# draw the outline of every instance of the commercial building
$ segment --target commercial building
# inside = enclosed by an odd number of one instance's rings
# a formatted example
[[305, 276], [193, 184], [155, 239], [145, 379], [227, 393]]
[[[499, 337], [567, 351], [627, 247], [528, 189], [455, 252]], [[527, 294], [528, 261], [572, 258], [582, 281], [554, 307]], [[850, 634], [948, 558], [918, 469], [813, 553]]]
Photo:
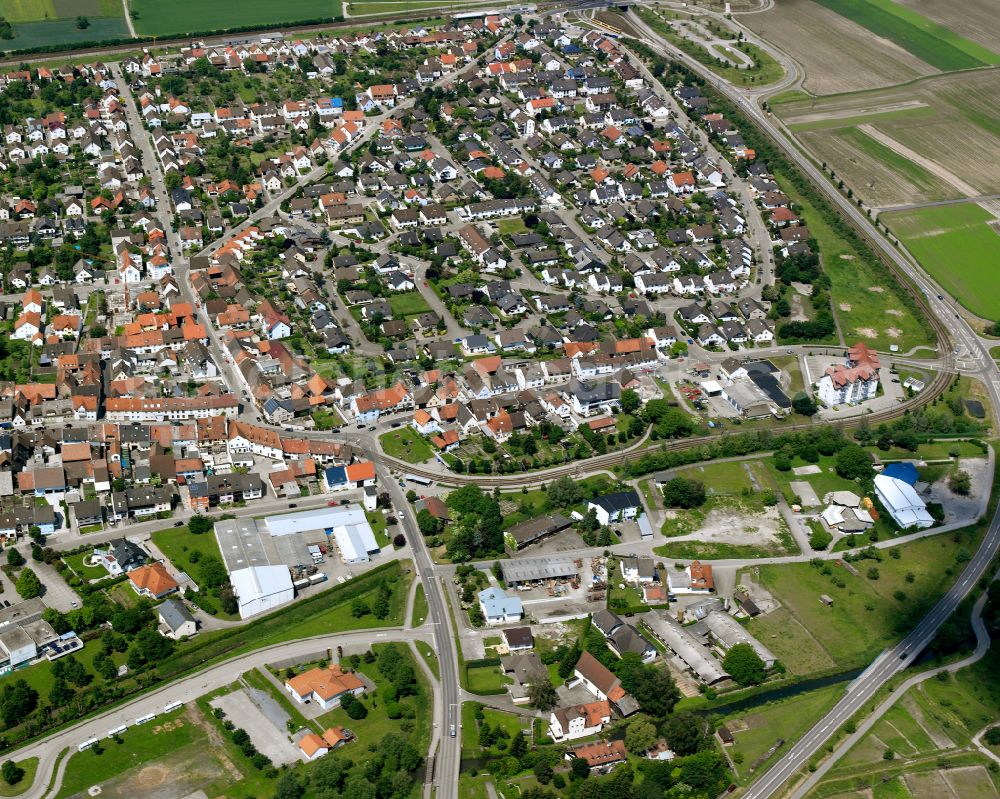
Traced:
[[546, 581], [551, 579], [562, 580], [574, 579], [578, 575], [578, 570], [574, 562], [568, 558], [557, 558], [526, 558], [501, 562], [501, 567], [504, 583], [509, 587], [515, 587], [524, 584]]
[[248, 566], [247, 567], [230, 572], [230, 580], [239, 605], [240, 618], [244, 619], [267, 612], [294, 600], [294, 590], [289, 569], [284, 565], [272, 566]]
[[495, 587], [490, 587], [478, 593], [479, 604], [487, 624], [499, 624], [521, 620], [523, 616], [523, 606], [519, 597], [508, 595], [500, 589]]
[[694, 674], [700, 680], [710, 686], [728, 679], [730, 675], [723, 670], [719, 661], [713, 657], [703, 639], [691, 632], [691, 628], [683, 626], [669, 615], [651, 611], [642, 617], [648, 629], [675, 655], [680, 665]]
[[885, 509], [900, 528], [905, 529], [913, 527], [926, 528], [934, 525], [934, 519], [927, 510], [925, 503], [910, 484], [903, 480], [880, 473], [874, 479], [875, 494]]

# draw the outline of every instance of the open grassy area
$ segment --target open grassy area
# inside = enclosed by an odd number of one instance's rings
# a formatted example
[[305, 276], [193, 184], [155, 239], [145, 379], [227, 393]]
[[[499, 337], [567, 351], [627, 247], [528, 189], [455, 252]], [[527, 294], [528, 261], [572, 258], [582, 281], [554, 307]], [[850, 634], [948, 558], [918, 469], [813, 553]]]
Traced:
[[505, 746], [509, 746], [509, 742], [515, 734], [520, 734], [525, 725], [519, 716], [487, 707], [482, 707], [483, 718], [481, 722], [476, 720], [476, 710], [481, 706], [473, 702], [464, 702], [461, 709], [462, 717], [462, 744], [464, 757], [476, 757], [482, 755], [502, 755], [504, 751], [495, 744], [482, 750], [478, 744], [480, 725], [485, 724], [492, 729], [503, 728], [509, 735], [505, 742]]
[[395, 318], [404, 317], [417, 316], [431, 310], [426, 301], [419, 291], [414, 291], [389, 295], [389, 302]]
[[431, 458], [433, 454], [430, 446], [416, 431], [409, 427], [402, 427], [383, 434], [379, 437], [380, 446], [385, 454], [411, 463], [421, 463]]
[[989, 320], [1000, 319], [1000, 296], [994, 289], [994, 272], [1000, 245], [1000, 234], [989, 223], [994, 216], [976, 204], [968, 204], [932, 207], [883, 214], [882, 220], [940, 285], [970, 311]]
[[413, 627], [419, 627], [426, 621], [428, 613], [428, 604], [423, 585], [418, 583], [416, 589], [412, 611], [412, 619], [411, 623]]
[[37, 757], [30, 757], [23, 760], [15, 760], [16, 765], [24, 770], [24, 775], [21, 781], [13, 785], [9, 785], [4, 781], [0, 781], [0, 795], [5, 797], [18, 796], [26, 792], [32, 785], [39, 762]]
[[274, 3], [269, 0], [249, 0], [236, 4], [214, 0], [174, 0], [168, 4], [154, 0], [130, 0], [131, 9], [138, 14], [134, 22], [137, 33], [149, 35], [181, 34], [198, 31], [237, 28], [255, 25], [289, 23], [300, 21], [330, 19], [342, 13], [340, 0], [287, 0], [281, 3]]
[[500, 233], [507, 236], [529, 232], [522, 218], [518, 218], [497, 220], [496, 224]]
[[1000, 55], [959, 35], [902, 5], [891, 0], [816, 0], [822, 5], [859, 24], [878, 36], [888, 39], [927, 63], [943, 71], [972, 68], [989, 64], [1000, 64]]
[[159, 715], [153, 722], [131, 727], [122, 736], [123, 744], [101, 740], [102, 753], [91, 750], [72, 754], [57, 799], [65, 799], [121, 774], [128, 769], [168, 755], [189, 745], [203, 737], [200, 731], [186, 716], [185, 709], [181, 708], [168, 714]]
[[734, 735], [734, 744], [730, 751], [731, 755], [740, 754], [743, 758], [737, 758], [736, 772], [741, 782], [751, 777], [750, 767], [756, 763], [758, 773], [763, 764], [756, 762], [780, 739], [787, 741], [771, 758], [781, 755], [842, 696], [844, 685], [840, 684], [808, 692], [789, 699], [767, 704], [750, 713], [726, 717], [724, 722]]
[[77, 28], [76, 19], [52, 19], [44, 21], [18, 23], [14, 25], [14, 39], [0, 41], [0, 50], [23, 49], [65, 44], [123, 39], [128, 39], [128, 30], [124, 17], [96, 17], [88, 18], [89, 26], [84, 29]]
[[790, 198], [799, 205], [801, 215], [817, 242], [824, 270], [831, 282], [831, 296], [836, 317], [845, 340], [852, 342], [861, 338], [877, 349], [886, 350], [894, 343], [904, 352], [913, 347], [933, 344], [932, 334], [928, 326], [916, 316], [900, 294], [904, 290], [893, 281], [887, 281], [883, 266], [875, 267], [863, 261], [850, 243], [796, 190], [792, 181], [779, 177], [778, 181]]
[[[960, 550], [975, 551], [982, 532], [960, 531], [919, 540], [899, 547], [900, 557], [896, 559], [885, 553], [881, 562], [866, 560], [853, 563], [859, 574], [855, 577], [844, 566], [828, 562], [829, 575], [809, 563], [759, 566], [759, 580], [783, 605], [777, 610], [749, 621], [747, 626], [793, 673], [806, 674], [838, 667], [847, 669], [868, 663], [884, 648], [908, 631], [905, 616], [917, 603], [929, 605], [942, 595], [957, 573], [956, 555]], [[833, 606], [822, 605], [819, 598], [824, 593], [833, 599]], [[872, 566], [878, 570], [877, 580], [866, 575]]]

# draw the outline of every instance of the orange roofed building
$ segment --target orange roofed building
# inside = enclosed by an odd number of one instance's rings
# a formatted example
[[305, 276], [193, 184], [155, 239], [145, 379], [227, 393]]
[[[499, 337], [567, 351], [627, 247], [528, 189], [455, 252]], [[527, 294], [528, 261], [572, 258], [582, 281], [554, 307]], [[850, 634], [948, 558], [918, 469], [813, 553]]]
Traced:
[[313, 700], [325, 710], [337, 707], [348, 693], [359, 696], [365, 692], [365, 684], [355, 673], [343, 671], [339, 664], [331, 664], [325, 668], [313, 668], [285, 681], [285, 687], [295, 701], [302, 704]]
[[178, 584], [170, 574], [162, 563], [156, 562], [133, 570], [128, 573], [128, 578], [137, 594], [153, 599], [159, 599], [178, 590]]

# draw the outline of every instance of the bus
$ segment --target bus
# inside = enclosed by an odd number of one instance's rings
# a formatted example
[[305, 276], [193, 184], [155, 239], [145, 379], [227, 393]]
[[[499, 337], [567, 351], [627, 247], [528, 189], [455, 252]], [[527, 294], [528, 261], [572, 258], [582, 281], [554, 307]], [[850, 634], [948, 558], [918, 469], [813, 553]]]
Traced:
[[92, 747], [98, 743], [98, 739], [96, 737], [92, 737], [82, 742], [78, 745], [78, 751], [82, 752]]
[[166, 713], [181, 707], [184, 703], [180, 701], [174, 701], [164, 706], [163, 711]]
[[148, 714], [140, 717], [135, 720], [134, 724], [137, 725], [143, 724], [156, 718], [156, 716], [153, 712]]

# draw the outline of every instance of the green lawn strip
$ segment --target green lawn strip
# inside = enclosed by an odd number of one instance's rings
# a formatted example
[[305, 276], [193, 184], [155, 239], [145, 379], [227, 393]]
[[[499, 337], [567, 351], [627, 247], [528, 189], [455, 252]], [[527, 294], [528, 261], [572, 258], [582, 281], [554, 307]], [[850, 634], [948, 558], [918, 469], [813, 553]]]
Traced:
[[383, 434], [379, 437], [380, 446], [386, 455], [411, 463], [421, 463], [431, 458], [433, 454], [430, 446], [416, 431], [409, 427], [403, 427]]
[[994, 217], [978, 205], [970, 204], [942, 206], [887, 213], [879, 217], [947, 293], [953, 296], [971, 312], [990, 320], [1000, 319], [1000, 296], [994, 289], [995, 254], [1000, 250], [1000, 235], [989, 223]]
[[[734, 734], [734, 743], [730, 751], [731, 755], [738, 753], [742, 756], [742, 762], [736, 764], [736, 770], [741, 782], [745, 781], [755, 773], [759, 772], [763, 764], [756, 762], [781, 738], [786, 742], [771, 757], [779, 757], [810, 727], [826, 713], [843, 695], [843, 683], [815, 690], [784, 700], [769, 703], [750, 712], [725, 717], [724, 721]], [[753, 773], [748, 769], [756, 763], [757, 767]]]
[[415, 592], [411, 620], [411, 626], [416, 627], [421, 626], [426, 620], [429, 612], [428, 603], [422, 583], [418, 583]]
[[177, 528], [169, 528], [155, 532], [151, 536], [153, 543], [174, 566], [193, 575], [197, 575], [197, 564], [191, 560], [191, 554], [198, 553], [194, 556], [199, 559], [209, 556], [213, 556], [223, 561], [214, 532], [209, 531], [198, 535], [191, 533], [187, 526]]
[[386, 549], [390, 547], [390, 538], [387, 529], [387, 525], [386, 516], [379, 510], [374, 511], [366, 511], [365, 515], [371, 526], [377, 542], [381, 548]]
[[474, 776], [467, 772], [461, 772], [459, 778], [459, 796], [463, 799], [491, 799], [486, 785], [494, 780], [490, 774], [478, 774]]
[[[894, 343], [903, 351], [919, 345], [932, 344], [930, 330], [914, 316], [910, 298], [900, 295], [904, 290], [894, 281], [887, 281], [881, 265], [875, 266], [866, 261], [829, 221], [797, 189], [792, 181], [782, 176], [777, 179], [787, 195], [799, 206], [801, 215], [818, 245], [824, 271], [831, 281], [831, 296], [843, 336], [850, 342], [861, 339], [877, 349], [886, 350]], [[898, 331], [898, 335], [890, 335], [890, 330]], [[866, 335], [874, 329], [876, 336]], [[898, 313], [887, 315], [888, 309]], [[869, 291], [874, 286], [881, 291]]]
[[423, 641], [416, 641], [415, 644], [418, 651], [424, 659], [436, 679], [440, 679], [440, 665], [436, 654], [433, 648], [427, 643]]
[[32, 787], [37, 769], [39, 761], [38, 757], [30, 757], [23, 760], [14, 761], [16, 765], [24, 770], [23, 778], [17, 783], [13, 785], [9, 785], [4, 781], [0, 781], [0, 796], [18, 796], [22, 794]]
[[[101, 740], [102, 753], [98, 754], [93, 750], [75, 753], [70, 757], [62, 784], [56, 799], [64, 799], [78, 793], [85, 793], [88, 788], [106, 781], [128, 769], [168, 755], [194, 742], [200, 736], [200, 730], [184, 718], [185, 709], [181, 708], [169, 714], [158, 715], [154, 722], [132, 727], [122, 734], [122, 744], [107, 740]], [[182, 724], [178, 726], [171, 724], [170, 730], [164, 729], [164, 722], [173, 722], [182, 719]]]
[[853, 21], [877, 35], [893, 42], [927, 63], [943, 71], [972, 68], [989, 64], [1000, 64], [1000, 56], [986, 48], [967, 39], [892, 0], [816, 0], [823, 6]]
[[404, 317], [417, 316], [432, 310], [426, 301], [419, 291], [412, 291], [403, 293], [393, 294], [389, 296], [389, 301], [394, 317]]

